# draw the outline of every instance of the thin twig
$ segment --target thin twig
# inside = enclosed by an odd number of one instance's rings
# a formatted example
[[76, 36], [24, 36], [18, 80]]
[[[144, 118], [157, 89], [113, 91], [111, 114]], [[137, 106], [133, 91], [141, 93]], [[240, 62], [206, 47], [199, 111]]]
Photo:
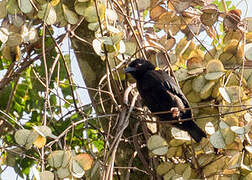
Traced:
[[121, 7], [117, 1], [113, 0], [113, 1], [119, 9], [120, 10], [122, 14], [125, 18], [127, 22], [130, 27], [136, 41], [141, 50], [139, 51], [141, 52], [143, 57], [146, 59], [147, 59], [147, 57], [145, 53], [144, 52], [144, 48], [143, 50], [142, 45], [137, 36], [130, 20], [127, 15], [126, 15]]
[[44, 111], [43, 121], [43, 125], [46, 125], [46, 115], [47, 105], [49, 101], [49, 89], [48, 74], [47, 63], [46, 54], [45, 43], [46, 39], [45, 41], [46, 29], [46, 23], [43, 24], [43, 29], [42, 44], [42, 51], [43, 59], [45, 74], [46, 81], [45, 86], [46, 84], [45, 96]]
[[55, 143], [59, 141], [59, 139], [66, 135], [71, 128], [78, 125], [79, 124], [83, 123], [92, 119], [95, 119], [108, 117], [113, 116], [117, 116], [117, 114], [104, 114], [106, 115], [101, 115], [96, 117], [92, 117], [84, 119], [81, 120], [73, 123], [68, 127], [58, 136], [56, 137], [58, 138], [54, 138], [56, 139], [52, 141], [45, 145], [45, 147], [50, 147]]
[[[53, 41], [56, 46], [63, 61], [63, 63], [67, 73], [67, 77], [69, 81], [70, 84], [72, 85], [73, 83], [72, 77], [68, 66], [66, 62], [65, 58], [58, 43], [57, 42], [53, 37], [52, 33], [51, 32], [48, 28], [47, 26], [47, 28], [49, 33]], [[75, 96], [73, 87], [74, 86], [70, 86], [71, 91], [74, 105], [77, 112], [78, 112], [78, 107], [77, 105]]]
[[225, 0], [221, 0], [225, 14], [226, 12], [227, 14], [228, 10]]
[[15, 80], [13, 88], [12, 87], [11, 91], [8, 101], [7, 106], [5, 112], [8, 114], [12, 104], [14, 96], [16, 92], [17, 84], [18, 86], [19, 76], [15, 78]]
[[[138, 156], [143, 164], [144, 168], [148, 173], [148, 174], [153, 176], [154, 178], [154, 174], [150, 168], [144, 156], [141, 151], [141, 149], [138, 143], [137, 137], [135, 136], [133, 136], [133, 143], [136, 150], [138, 154]], [[133, 130], [132, 131], [132, 135], [135, 135], [137, 132], [138, 127], [140, 124], [140, 122], [137, 122], [135, 125]]]

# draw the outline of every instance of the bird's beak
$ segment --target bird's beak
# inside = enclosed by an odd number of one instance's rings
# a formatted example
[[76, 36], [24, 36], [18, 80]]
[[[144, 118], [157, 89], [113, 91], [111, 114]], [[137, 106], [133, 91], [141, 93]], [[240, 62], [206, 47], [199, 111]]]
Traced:
[[128, 67], [124, 69], [125, 73], [129, 73], [137, 71], [136, 70], [136, 68], [132, 67]]

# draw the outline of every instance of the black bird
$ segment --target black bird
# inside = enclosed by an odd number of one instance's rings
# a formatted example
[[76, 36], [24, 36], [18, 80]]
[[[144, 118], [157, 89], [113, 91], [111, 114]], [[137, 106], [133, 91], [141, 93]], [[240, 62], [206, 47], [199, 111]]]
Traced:
[[[143, 100], [145, 105], [149, 108], [152, 113], [166, 111], [171, 111], [168, 113], [163, 113], [157, 114], [160, 120], [181, 120], [189, 118], [192, 118], [192, 113], [189, 107], [189, 103], [185, 96], [172, 77], [168, 75], [165, 71], [159, 70], [151, 63], [149, 61], [142, 59], [133, 60], [125, 70], [126, 73], [130, 73], [136, 80], [137, 84], [137, 88]], [[187, 131], [190, 135], [196, 142], [200, 142], [202, 138], [206, 136], [205, 132], [201, 130], [193, 120], [188, 121], [180, 122], [173, 123], [172, 125], [182, 130]], [[183, 109], [188, 108], [187, 111]]]

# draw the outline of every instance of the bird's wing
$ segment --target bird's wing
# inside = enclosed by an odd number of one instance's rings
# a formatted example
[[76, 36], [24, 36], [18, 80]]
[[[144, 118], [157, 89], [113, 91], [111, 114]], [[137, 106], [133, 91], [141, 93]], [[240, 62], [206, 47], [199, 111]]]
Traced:
[[154, 71], [149, 71], [145, 73], [143, 78], [142, 79], [137, 81], [137, 88], [145, 103], [150, 109], [152, 111], [162, 111], [169, 110], [173, 107], [177, 107], [183, 109], [189, 107], [189, 104], [186, 98], [181, 90], [177, 85], [173, 79], [173, 78], [168, 75], [165, 71], [160, 71], [152, 70]]
[[166, 90], [179, 97], [182, 101], [185, 107], [189, 107], [189, 103], [187, 99], [182, 91], [173, 78], [166, 73], [167, 72], [161, 71], [160, 71], [163, 84], [163, 86]]

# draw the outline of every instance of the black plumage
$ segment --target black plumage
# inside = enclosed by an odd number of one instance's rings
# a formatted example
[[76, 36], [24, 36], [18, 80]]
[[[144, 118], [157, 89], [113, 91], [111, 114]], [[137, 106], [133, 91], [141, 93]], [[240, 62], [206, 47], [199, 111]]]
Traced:
[[[168, 75], [165, 71], [157, 70], [153, 64], [143, 59], [137, 59], [132, 61], [129, 65], [125, 70], [126, 73], [130, 73], [137, 81], [137, 88], [143, 100], [145, 105], [149, 108], [151, 112], [172, 111], [168, 113], [163, 113], [157, 114], [160, 120], [177, 120], [182, 119], [192, 118], [192, 113], [189, 107], [189, 103], [185, 96], [172, 77]], [[187, 131], [196, 142], [200, 142], [202, 138], [206, 136], [205, 132], [201, 130], [193, 120], [185, 121], [173, 123], [173, 127], [174, 126], [182, 130]]]

